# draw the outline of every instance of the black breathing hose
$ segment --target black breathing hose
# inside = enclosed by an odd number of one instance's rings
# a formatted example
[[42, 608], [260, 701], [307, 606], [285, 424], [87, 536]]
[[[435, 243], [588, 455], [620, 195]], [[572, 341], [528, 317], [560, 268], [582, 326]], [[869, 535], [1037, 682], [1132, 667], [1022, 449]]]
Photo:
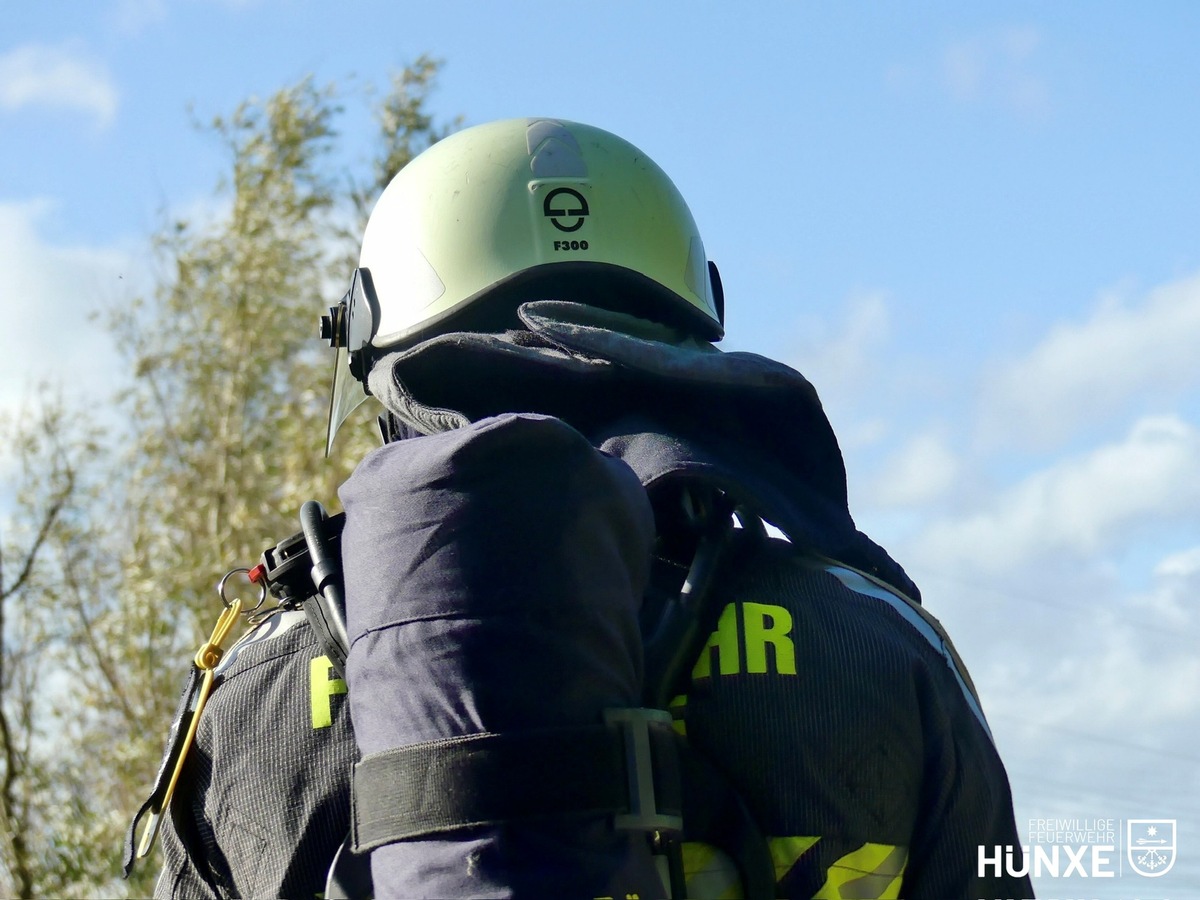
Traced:
[[318, 501], [308, 500], [300, 508], [300, 522], [312, 564], [311, 577], [317, 593], [303, 602], [303, 608], [338, 676], [344, 678], [349, 643], [345, 623], [345, 605], [340, 560], [331, 554], [325, 526], [328, 517], [323, 506]]

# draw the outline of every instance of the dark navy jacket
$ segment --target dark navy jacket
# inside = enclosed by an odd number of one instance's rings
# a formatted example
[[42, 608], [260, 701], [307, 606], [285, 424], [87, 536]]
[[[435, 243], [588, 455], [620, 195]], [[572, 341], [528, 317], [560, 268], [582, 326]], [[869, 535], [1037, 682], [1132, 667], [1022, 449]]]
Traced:
[[[592, 719], [609, 705], [637, 705], [643, 668], [636, 621], [654, 534], [648, 496], [686, 479], [722, 486], [793, 542], [739, 542], [715, 586], [722, 613], [673, 709], [690, 742], [716, 762], [739, 788], [768, 838], [782, 897], [1032, 897], [1028, 880], [977, 876], [978, 846], [1017, 844], [1007, 780], [964, 668], [901, 567], [856, 529], [847, 508], [844, 469], [836, 441], [811, 385], [790, 368], [752, 354], [720, 353], [565, 304], [535, 303], [521, 311], [528, 330], [507, 335], [449, 334], [383, 360], [372, 373], [371, 390], [401, 422], [426, 435], [386, 446], [368, 457], [341, 491], [348, 518], [343, 543], [351, 650], [347, 676], [356, 738], [363, 754], [434, 738]], [[508, 826], [383, 847], [372, 856], [379, 896], [663, 896], [642, 845], [596, 819]], [[711, 847], [685, 847], [690, 890], [696, 896], [721, 896], [731, 889], [729, 866]], [[344, 786], [298, 771], [299, 792], [317, 794], [333, 830], [345, 824]], [[171, 893], [210, 897], [180, 877]], [[348, 770], [359, 750], [343, 742], [336, 744]], [[247, 755], [256, 752], [250, 732], [242, 732]], [[275, 721], [269, 729], [310, 726]]]

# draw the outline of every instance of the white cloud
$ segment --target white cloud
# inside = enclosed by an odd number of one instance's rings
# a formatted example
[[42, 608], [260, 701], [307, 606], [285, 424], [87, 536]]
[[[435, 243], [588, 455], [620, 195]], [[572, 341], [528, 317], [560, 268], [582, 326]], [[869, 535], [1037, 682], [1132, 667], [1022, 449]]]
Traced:
[[944, 51], [941, 62], [941, 81], [955, 100], [967, 103], [990, 102], [999, 104], [1025, 117], [1036, 117], [1048, 113], [1050, 102], [1049, 90], [1043, 78], [1035, 72], [1036, 53], [1042, 41], [1041, 32], [1027, 25], [1000, 29], [981, 35], [953, 42]]
[[1053, 721], [1108, 732], [1114, 736], [1132, 731], [1144, 732], [1156, 726], [1195, 721], [1200, 709], [1200, 697], [1193, 688], [1200, 678], [1200, 661], [1188, 646], [1181, 644], [1151, 646], [1145, 635], [1134, 632], [1137, 620], [1097, 611], [1098, 627], [1089, 632], [1089, 643], [1070, 642], [1051, 673], [1038, 687], [1038, 696], [1054, 700], [1043, 708], [1041, 721]]
[[40, 229], [54, 208], [50, 201], [40, 200], [21, 203], [0, 203], [0, 306], [9, 318], [0, 341], [0, 409], [15, 413], [29, 400], [37, 382], [48, 379], [61, 383], [68, 394], [103, 399], [116, 384], [117, 361], [112, 338], [102, 325], [89, 319], [89, 315], [134, 290], [134, 255], [121, 247], [60, 246], [45, 240]]
[[985, 49], [979, 41], [959, 41], [946, 48], [943, 59], [943, 68], [946, 85], [956, 98], [962, 100], [975, 100], [980, 93], [986, 68], [986, 56]]
[[1195, 515], [1200, 506], [1200, 432], [1175, 415], [1141, 418], [1122, 441], [1103, 446], [1079, 457], [1068, 458], [1034, 474], [994, 500], [989, 509], [931, 525], [920, 540], [922, 558], [943, 562], [972, 560], [972, 566], [998, 572], [1025, 565], [1040, 557], [1067, 554], [1083, 559], [1106, 550], [1133, 529]]
[[118, 104], [118, 92], [104, 63], [91, 58], [76, 44], [54, 46], [27, 44], [0, 55], [0, 109], [16, 110], [32, 106], [49, 106], [79, 111], [92, 115], [101, 126], [109, 125], [115, 116]]
[[247, 9], [264, 4], [265, 0], [204, 0], [204, 2], [217, 5], [222, 6], [228, 9], [237, 10]]
[[165, 20], [167, 11], [166, 0], [119, 0], [111, 14], [113, 22], [118, 29], [125, 33], [135, 34], [140, 32], [149, 25]]
[[962, 467], [959, 457], [949, 446], [942, 435], [934, 433], [923, 433], [912, 438], [891, 457], [873, 481], [863, 498], [869, 506], [893, 507], [898, 506], [912, 507], [931, 504], [945, 496], [957, 483]]
[[860, 401], [866, 391], [876, 398], [881, 377], [879, 360], [890, 333], [890, 317], [885, 293], [880, 292], [854, 294], [848, 299], [841, 321], [833, 323], [813, 316], [806, 316], [795, 322], [796, 335], [795, 348], [785, 361], [802, 373], [814, 385], [844, 453], [852, 455], [879, 447], [889, 436], [891, 425], [887, 418], [870, 412], [864, 414]]
[[1162, 577], [1187, 577], [1200, 573], [1200, 547], [1194, 547], [1184, 551], [1169, 555], [1161, 560], [1155, 568], [1154, 575]]
[[1103, 298], [1086, 322], [1061, 324], [1028, 354], [1007, 364], [984, 380], [981, 429], [985, 440], [1047, 447], [1071, 436], [1079, 428], [1112, 418], [1138, 400], [1162, 401], [1174, 393], [1200, 384], [1200, 273], [1153, 289], [1146, 297], [1130, 302], [1116, 294]]
[[816, 385], [823, 398], [828, 394], [849, 393], [871, 383], [879, 350], [889, 337], [890, 320], [885, 293], [871, 292], [850, 297], [846, 318], [835, 329], [818, 319], [806, 319], [799, 323], [800, 333], [799, 346], [794, 355], [794, 365]]

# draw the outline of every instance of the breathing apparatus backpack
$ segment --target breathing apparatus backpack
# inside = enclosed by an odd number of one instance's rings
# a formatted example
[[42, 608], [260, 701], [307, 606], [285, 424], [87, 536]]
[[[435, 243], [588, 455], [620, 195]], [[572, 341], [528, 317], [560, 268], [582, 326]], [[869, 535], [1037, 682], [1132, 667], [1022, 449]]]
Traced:
[[[746, 898], [774, 897], [774, 868], [766, 841], [731, 781], [676, 730], [668, 709], [672, 699], [685, 691], [692, 666], [714, 628], [722, 606], [712, 589], [725, 552], [733, 541], [753, 541], [764, 536], [761, 522], [713, 487], [693, 478], [662, 487], [653, 498], [654, 559], [636, 617], [636, 640], [645, 659], [640, 695], [622, 707], [608, 707], [597, 719], [544, 728], [514, 728], [404, 744], [365, 754], [353, 773], [352, 832], [330, 873], [326, 897], [358, 897], [370, 890], [366, 851], [421, 854], [441, 840], [451, 842], [469, 830], [524, 823], [602, 820], [605, 833], [589, 832], [599, 843], [616, 840], [652, 861], [653, 885], [668, 885], [672, 897], [686, 897], [681, 847], [684, 841], [705, 843], [723, 851], [736, 866]], [[355, 670], [345, 671], [349, 653], [342, 570], [345, 513], [330, 517], [311, 500], [301, 512], [302, 531], [267, 550], [251, 575], [285, 606], [301, 606], [339, 676], [347, 674], [352, 705], [355, 701]], [[503, 417], [496, 436], [516, 428], [552, 430], [565, 425], [537, 417]], [[579, 653], [581, 678], [605, 678], [590, 671], [587, 647]], [[372, 690], [375, 717], [388, 702]], [[642, 887], [641, 897], [654, 896], [654, 887]], [[421, 675], [395, 677], [407, 685]], [[575, 482], [581, 460], [570, 462]], [[356, 734], [362, 720], [371, 718], [355, 713]], [[490, 446], [488, 458], [494, 464], [497, 446]], [[581, 457], [596, 451], [575, 446]], [[546, 628], [571, 628], [563, 620]], [[421, 641], [445, 639], [421, 633]], [[558, 494], [555, 505], [573, 500]]]

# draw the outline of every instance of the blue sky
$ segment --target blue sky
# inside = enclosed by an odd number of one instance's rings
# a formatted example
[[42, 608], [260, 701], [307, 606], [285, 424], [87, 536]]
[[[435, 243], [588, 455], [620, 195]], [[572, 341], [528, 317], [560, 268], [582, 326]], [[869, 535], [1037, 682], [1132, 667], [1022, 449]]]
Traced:
[[[1042, 879], [1041, 891], [1125, 898], [1149, 889], [1200, 897], [1200, 612], [1200, 286], [1200, 5], [1084, 3], [512, 3], [242, 0], [47, 0], [0, 9], [0, 303], [10, 325], [0, 343], [0, 408], [17, 409], [33, 378], [50, 375], [101, 396], [117, 372], [107, 337], [85, 313], [124, 296], [152, 274], [145, 240], [166, 213], [209, 210], [224, 158], [215, 140], [192, 129], [189, 106], [202, 121], [308, 74], [345, 83], [384, 82], [389, 71], [425, 52], [446, 60], [433, 109], [471, 123], [518, 115], [563, 116], [606, 127], [641, 146], [671, 174], [689, 201], [726, 284], [730, 349], [754, 350], [786, 360], [814, 380], [844, 445], [856, 520], [909, 568], [971, 667], [1012, 775], [1019, 818], [1177, 819], [1179, 862], [1163, 878]], [[340, 122], [348, 161], [367, 158], [371, 129], [365, 110], [350, 106]]]

